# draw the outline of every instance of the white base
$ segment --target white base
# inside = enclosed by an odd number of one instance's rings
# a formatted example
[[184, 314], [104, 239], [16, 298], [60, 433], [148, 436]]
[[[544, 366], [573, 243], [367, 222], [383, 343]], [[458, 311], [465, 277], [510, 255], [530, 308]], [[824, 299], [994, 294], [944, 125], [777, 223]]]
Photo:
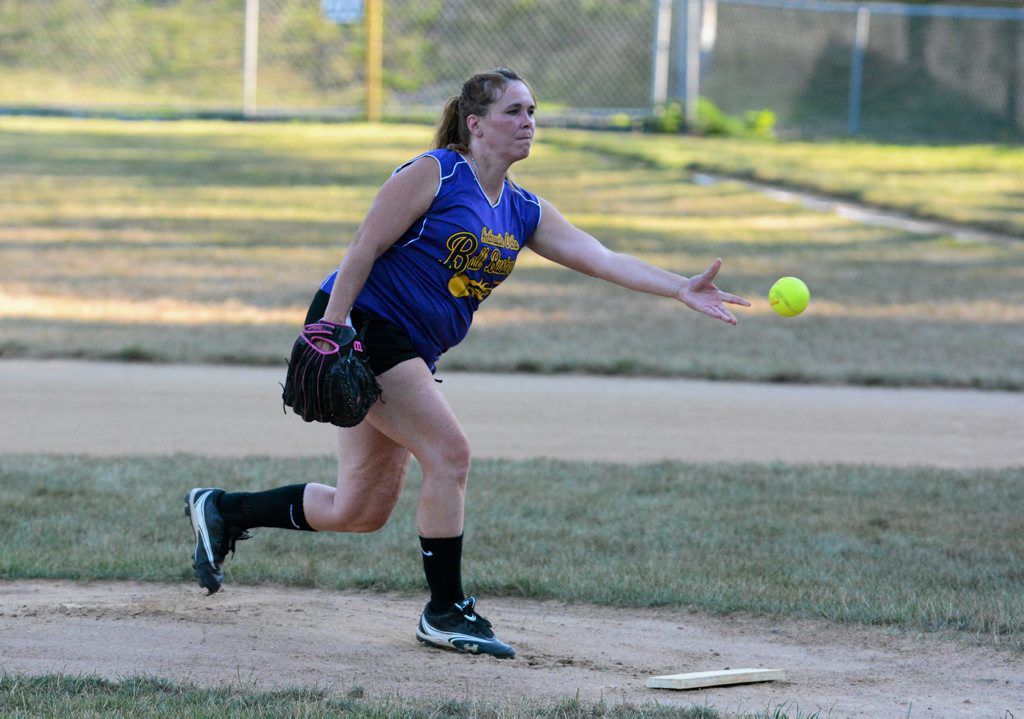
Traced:
[[670, 675], [655, 676], [648, 679], [645, 686], [649, 688], [678, 689], [688, 689], [746, 683], [773, 681], [785, 679], [784, 671], [760, 668], [743, 668], [714, 671], [707, 671]]

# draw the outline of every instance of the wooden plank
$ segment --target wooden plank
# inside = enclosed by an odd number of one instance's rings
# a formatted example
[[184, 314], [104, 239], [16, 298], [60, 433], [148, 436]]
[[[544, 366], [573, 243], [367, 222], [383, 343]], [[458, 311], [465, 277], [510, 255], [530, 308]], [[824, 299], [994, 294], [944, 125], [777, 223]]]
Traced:
[[736, 684], [784, 680], [785, 676], [784, 671], [761, 668], [742, 668], [713, 671], [695, 672], [671, 675], [653, 676], [646, 681], [646, 688], [683, 689], [689, 689]]

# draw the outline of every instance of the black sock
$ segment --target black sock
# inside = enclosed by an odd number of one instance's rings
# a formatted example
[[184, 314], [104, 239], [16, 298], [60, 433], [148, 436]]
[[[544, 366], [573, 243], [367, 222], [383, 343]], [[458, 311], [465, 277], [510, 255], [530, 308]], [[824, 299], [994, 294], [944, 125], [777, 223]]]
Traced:
[[461, 562], [463, 535], [449, 538], [420, 538], [425, 576], [431, 593], [430, 610], [436, 612], [444, 611], [454, 603], [465, 598], [461, 581]]
[[306, 484], [295, 484], [266, 491], [252, 493], [246, 492], [226, 493], [219, 498], [218, 506], [227, 524], [245, 529], [257, 527], [272, 527], [299, 530], [314, 531], [307, 523], [303, 509], [303, 495]]

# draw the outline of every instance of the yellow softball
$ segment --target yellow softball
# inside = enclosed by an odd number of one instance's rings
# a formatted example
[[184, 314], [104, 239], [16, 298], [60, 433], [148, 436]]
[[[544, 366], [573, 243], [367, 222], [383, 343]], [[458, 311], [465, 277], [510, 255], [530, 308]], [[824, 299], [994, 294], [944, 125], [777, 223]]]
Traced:
[[787, 317], [792, 317], [798, 315], [806, 309], [810, 298], [810, 293], [806, 284], [797, 277], [782, 277], [773, 284], [769, 293], [770, 304], [777, 314]]

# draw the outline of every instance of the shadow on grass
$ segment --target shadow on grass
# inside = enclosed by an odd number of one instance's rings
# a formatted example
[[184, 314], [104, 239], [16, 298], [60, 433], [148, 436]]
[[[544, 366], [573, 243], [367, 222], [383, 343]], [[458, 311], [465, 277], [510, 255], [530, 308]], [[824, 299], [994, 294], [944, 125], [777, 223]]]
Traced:
[[[239, 140], [223, 136], [160, 134], [133, 135], [99, 132], [83, 135], [65, 134], [58, 143], [49, 135], [6, 129], [0, 135], [13, 139], [12, 148], [2, 151], [5, 170], [8, 174], [95, 178], [128, 178], [154, 187], [226, 185], [249, 187], [360, 185], [372, 180], [375, 185], [383, 184], [395, 166], [389, 162], [373, 159], [373, 154], [346, 152], [342, 163], [335, 152], [324, 151], [319, 158], [305, 147], [302, 152], [277, 151], [260, 145], [257, 138], [247, 134], [247, 125], [239, 124]], [[410, 146], [409, 157], [418, 152]]]

